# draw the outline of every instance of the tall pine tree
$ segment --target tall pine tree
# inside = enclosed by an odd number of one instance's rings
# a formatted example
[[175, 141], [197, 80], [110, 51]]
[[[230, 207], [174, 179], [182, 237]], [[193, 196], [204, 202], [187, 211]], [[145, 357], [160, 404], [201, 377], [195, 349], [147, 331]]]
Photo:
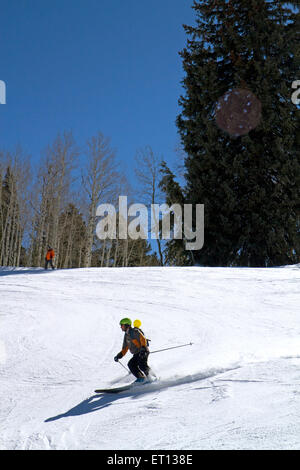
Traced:
[[[187, 46], [181, 53], [185, 75], [183, 82], [185, 95], [180, 98], [181, 112], [177, 119], [177, 125], [186, 154], [185, 163], [186, 185], [183, 189], [184, 203], [205, 204], [205, 240], [203, 249], [194, 253], [194, 260], [201, 264], [215, 266], [220, 265], [269, 266], [296, 263], [300, 258], [299, 230], [300, 170], [299, 149], [296, 136], [300, 125], [299, 110], [291, 100], [293, 80], [299, 79], [299, 15], [294, 1], [288, 4], [259, 0], [195, 0], [193, 6], [196, 13], [196, 23], [194, 27], [184, 26], [188, 37]], [[167, 196], [172, 203], [172, 194], [167, 192]]]

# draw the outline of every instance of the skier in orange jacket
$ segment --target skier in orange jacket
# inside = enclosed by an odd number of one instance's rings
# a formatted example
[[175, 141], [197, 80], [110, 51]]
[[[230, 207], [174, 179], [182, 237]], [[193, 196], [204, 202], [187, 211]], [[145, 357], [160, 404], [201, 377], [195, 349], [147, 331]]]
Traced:
[[46, 254], [45, 261], [45, 267], [46, 271], [48, 268], [48, 264], [50, 264], [50, 265], [53, 270], [55, 269], [53, 264], [53, 260], [55, 256], [54, 250], [49, 246], [48, 245], [48, 250]]

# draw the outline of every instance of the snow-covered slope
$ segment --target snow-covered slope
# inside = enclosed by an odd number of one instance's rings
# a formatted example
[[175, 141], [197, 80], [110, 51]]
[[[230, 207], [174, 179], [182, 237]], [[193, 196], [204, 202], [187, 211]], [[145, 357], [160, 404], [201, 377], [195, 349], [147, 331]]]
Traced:
[[[39, 269], [0, 268], [0, 449], [278, 449], [299, 449], [300, 435], [300, 265], [274, 269], [172, 268], [77, 269], [45, 272]], [[133, 381], [121, 365], [113, 361], [114, 355], [120, 351], [123, 337], [119, 325], [121, 317], [139, 318], [153, 350], [194, 342], [194, 345], [150, 355], [149, 363], [161, 381], [155, 385], [116, 395], [94, 395], [94, 389], [114, 384], [122, 384]], [[130, 357], [129, 352], [122, 362], [125, 366]]]

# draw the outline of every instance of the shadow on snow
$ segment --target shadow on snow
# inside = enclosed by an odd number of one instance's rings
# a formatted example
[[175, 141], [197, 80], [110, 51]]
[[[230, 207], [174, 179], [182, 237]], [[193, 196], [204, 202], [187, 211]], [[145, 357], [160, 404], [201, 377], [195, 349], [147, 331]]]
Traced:
[[58, 420], [62, 418], [65, 418], [74, 416], [78, 416], [90, 413], [107, 407], [111, 405], [115, 401], [121, 398], [124, 398], [124, 394], [120, 395], [116, 395], [112, 396], [107, 394], [105, 395], [94, 395], [87, 399], [86, 399], [65, 413], [46, 419], [45, 423]]
[[15, 275], [22, 274], [30, 274], [28, 275], [35, 274], [39, 274], [49, 272], [53, 270], [51, 269], [46, 270], [43, 268], [18, 268], [0, 267], [0, 277], [3, 276]]
[[[196, 374], [169, 380], [160, 381], [139, 386], [129, 390], [115, 394], [111, 394], [107, 393], [94, 395], [86, 399], [65, 413], [46, 419], [45, 422], [50, 422], [69, 417], [82, 415], [97, 411], [106, 408], [118, 400], [130, 397], [133, 399], [137, 398], [142, 395], [169, 388], [196, 382], [205, 380], [229, 371], [232, 371], [241, 367], [237, 365], [226, 369], [214, 369]], [[204, 389], [215, 387], [213, 386], [200, 387]]]

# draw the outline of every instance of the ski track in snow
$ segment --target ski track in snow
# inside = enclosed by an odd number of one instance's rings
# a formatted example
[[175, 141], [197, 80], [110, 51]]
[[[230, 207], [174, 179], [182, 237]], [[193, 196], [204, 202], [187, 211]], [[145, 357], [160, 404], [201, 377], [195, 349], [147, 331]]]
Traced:
[[[300, 433], [300, 342], [299, 338], [300, 272], [299, 265], [270, 269], [230, 268], [150, 268], [80, 269], [46, 272], [42, 269], [0, 268], [0, 449], [285, 449], [299, 449]], [[150, 355], [149, 364], [161, 380], [117, 394], [96, 395], [92, 390], [132, 382], [133, 378], [112, 359], [121, 348], [123, 338], [118, 325], [119, 319], [125, 316], [142, 319], [142, 327], [151, 340], [150, 349], [155, 350], [193, 342], [191, 346]], [[125, 366], [130, 357], [129, 352], [122, 362]]]

